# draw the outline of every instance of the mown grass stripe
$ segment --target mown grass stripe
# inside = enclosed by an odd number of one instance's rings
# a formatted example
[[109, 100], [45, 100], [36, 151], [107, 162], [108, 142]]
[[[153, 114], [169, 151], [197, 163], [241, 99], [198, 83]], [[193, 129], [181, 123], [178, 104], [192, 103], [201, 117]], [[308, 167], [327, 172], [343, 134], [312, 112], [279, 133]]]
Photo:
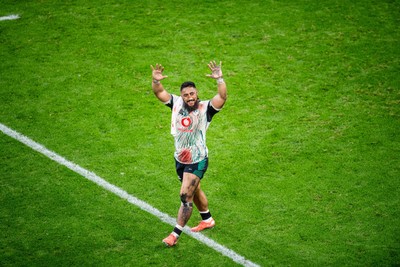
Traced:
[[[162, 212], [145, 202], [129, 194], [122, 189], [108, 182], [94, 173], [85, 169], [78, 165], [68, 160], [22, 134], [0, 123], [0, 130], [5, 134], [9, 136], [58, 163], [77, 173], [107, 190], [135, 205], [141, 209], [157, 217], [162, 221], [172, 226], [176, 225], [176, 219]], [[245, 266], [259, 266], [233, 251], [205, 236], [199, 233], [192, 233], [187, 225], [184, 229], [185, 233], [220, 253], [230, 258], [235, 262]]]

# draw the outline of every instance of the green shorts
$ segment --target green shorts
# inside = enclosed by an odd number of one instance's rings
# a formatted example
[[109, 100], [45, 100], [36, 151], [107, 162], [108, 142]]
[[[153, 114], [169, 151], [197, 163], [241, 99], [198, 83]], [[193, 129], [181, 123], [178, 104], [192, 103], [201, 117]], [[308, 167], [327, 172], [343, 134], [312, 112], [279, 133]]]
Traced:
[[206, 158], [201, 161], [197, 163], [191, 164], [183, 164], [179, 162], [175, 159], [176, 167], [176, 171], [178, 175], [179, 180], [182, 182], [184, 172], [191, 173], [202, 179], [208, 167], [208, 158]]

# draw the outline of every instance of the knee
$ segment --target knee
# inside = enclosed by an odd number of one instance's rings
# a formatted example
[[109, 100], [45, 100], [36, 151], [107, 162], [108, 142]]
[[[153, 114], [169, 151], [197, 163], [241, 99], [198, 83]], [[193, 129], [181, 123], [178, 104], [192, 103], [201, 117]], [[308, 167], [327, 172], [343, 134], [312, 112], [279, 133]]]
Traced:
[[192, 198], [192, 196], [190, 194], [186, 193], [181, 193], [180, 196], [181, 202], [191, 202]]
[[193, 202], [192, 196], [186, 193], [181, 193], [180, 195], [180, 199], [182, 203], [183, 206], [187, 206], [192, 207], [192, 200]]

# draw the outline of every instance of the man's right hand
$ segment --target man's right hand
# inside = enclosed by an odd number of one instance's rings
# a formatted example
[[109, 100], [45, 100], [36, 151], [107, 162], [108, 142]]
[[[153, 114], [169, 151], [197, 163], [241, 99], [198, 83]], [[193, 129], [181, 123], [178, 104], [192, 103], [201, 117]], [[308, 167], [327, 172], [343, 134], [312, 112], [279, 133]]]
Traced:
[[152, 71], [152, 75], [153, 81], [157, 81], [164, 80], [162, 79], [169, 77], [162, 74], [164, 70], [164, 67], [160, 64], [157, 63], [155, 67], [154, 69], [153, 65], [151, 65]]

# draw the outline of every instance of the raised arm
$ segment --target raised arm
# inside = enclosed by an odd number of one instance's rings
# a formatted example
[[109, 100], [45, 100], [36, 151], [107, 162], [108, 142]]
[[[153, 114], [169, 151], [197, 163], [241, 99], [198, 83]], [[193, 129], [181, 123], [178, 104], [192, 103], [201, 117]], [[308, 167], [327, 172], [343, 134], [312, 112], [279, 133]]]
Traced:
[[225, 103], [227, 99], [227, 88], [225, 83], [223, 79], [222, 68], [222, 61], [218, 66], [215, 61], [211, 61], [208, 65], [208, 66], [211, 71], [213, 73], [206, 76], [215, 79], [217, 82], [218, 93], [212, 98], [211, 103], [213, 107], [217, 109], [221, 109]]
[[164, 103], [169, 101], [171, 97], [171, 96], [164, 88], [160, 81], [169, 76], [163, 76], [164, 67], [162, 67], [162, 65], [157, 63], [155, 68], [151, 64], [152, 74], [152, 88], [154, 93], [159, 100]]

